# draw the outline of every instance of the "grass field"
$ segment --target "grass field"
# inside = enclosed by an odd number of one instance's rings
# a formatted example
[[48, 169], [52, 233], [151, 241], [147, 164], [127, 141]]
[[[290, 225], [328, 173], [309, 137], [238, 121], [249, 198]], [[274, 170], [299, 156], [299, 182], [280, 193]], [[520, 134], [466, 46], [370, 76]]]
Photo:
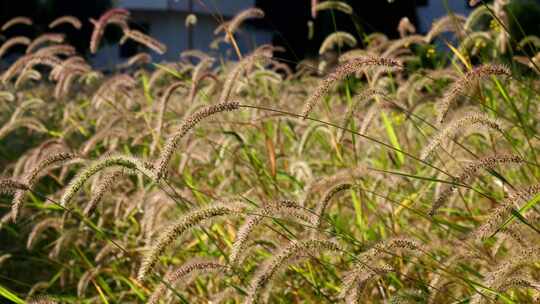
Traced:
[[[540, 189], [539, 78], [540, 38], [534, 36], [514, 37], [508, 27], [513, 16], [505, 10], [506, 0], [480, 4], [468, 17], [451, 14], [435, 22], [429, 33], [420, 36], [405, 18], [399, 25], [400, 39], [389, 39], [380, 32], [364, 36], [361, 42], [349, 33], [336, 31], [321, 45], [321, 55], [333, 51], [337, 60], [305, 59], [293, 69], [279, 60], [280, 49], [266, 44], [248, 53], [240, 53], [234, 35], [245, 19], [262, 17], [263, 11], [249, 9], [221, 26], [217, 40], [230, 45], [238, 61], [225, 60], [199, 51], [184, 52], [178, 62], [154, 62], [143, 52], [108, 74], [93, 69], [58, 32], [33, 39], [22, 37], [7, 39], [0, 48], [0, 57], [14, 45], [25, 45], [27, 52], [2, 71], [0, 89], [0, 298], [0, 302], [33, 303], [540, 303]], [[125, 37], [147, 46], [150, 52], [165, 52], [166, 45], [128, 26], [129, 12], [114, 8], [95, 22], [89, 50], [94, 53], [102, 46], [101, 37], [107, 27], [120, 27]], [[355, 14], [344, 2], [328, 1], [317, 4], [316, 11], [333, 10]], [[12, 26], [32, 26], [32, 21], [19, 16], [3, 26], [4, 33]], [[51, 24], [53, 32], [58, 24], [81, 26], [78, 19], [64, 16]], [[186, 22], [197, 25], [193, 15]]]

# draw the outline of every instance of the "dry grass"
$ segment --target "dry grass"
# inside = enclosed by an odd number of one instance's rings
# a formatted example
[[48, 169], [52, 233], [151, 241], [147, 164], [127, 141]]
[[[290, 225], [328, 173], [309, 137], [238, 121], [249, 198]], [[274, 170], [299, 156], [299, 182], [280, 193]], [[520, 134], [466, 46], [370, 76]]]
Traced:
[[[238, 63], [198, 51], [185, 52], [177, 62], [161, 62], [157, 68], [149, 68], [150, 54], [140, 53], [115, 73], [104, 75], [78, 56], [61, 36], [17, 37], [5, 41], [0, 50], [2, 56], [14, 45], [28, 45], [28, 51], [3, 72], [0, 90], [0, 201], [1, 205], [0, 298], [19, 303], [237, 303], [539, 303], [540, 216], [536, 205], [539, 194], [539, 82], [533, 69], [504, 55], [518, 43], [493, 28], [483, 28], [479, 39], [497, 39], [499, 48], [484, 49], [468, 41], [454, 47], [459, 52], [449, 56], [432, 46], [443, 31], [465, 36], [478, 21], [456, 16], [440, 19], [426, 36], [419, 35], [403, 20], [400, 40], [391, 40], [381, 34], [371, 34], [361, 48], [347, 51], [336, 61], [301, 62], [295, 72], [280, 62], [276, 47], [265, 45], [239, 56]], [[164, 52], [166, 47], [152, 37], [128, 28], [129, 11], [112, 10], [95, 21], [90, 52], [97, 52], [106, 26], [119, 25], [126, 36], [156, 52]], [[251, 9], [220, 27], [234, 51], [244, 20], [262, 17], [265, 13]], [[332, 8], [348, 15], [352, 9], [339, 1], [313, 2], [313, 14]], [[332, 35], [322, 50], [335, 49], [353, 42], [349, 33]], [[66, 15], [51, 22], [51, 29], [65, 22], [79, 29], [80, 21]], [[30, 26], [32, 21], [19, 16], [2, 27]]]

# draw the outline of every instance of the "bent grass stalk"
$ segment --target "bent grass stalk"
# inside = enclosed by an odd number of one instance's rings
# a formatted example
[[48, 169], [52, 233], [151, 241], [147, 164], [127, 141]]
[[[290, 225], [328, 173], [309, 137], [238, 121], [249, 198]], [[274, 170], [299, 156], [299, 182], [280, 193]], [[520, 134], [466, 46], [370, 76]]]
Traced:
[[76, 194], [93, 175], [107, 168], [114, 167], [124, 167], [128, 169], [136, 170], [142, 173], [147, 177], [155, 181], [157, 180], [153, 172], [148, 167], [148, 166], [138, 159], [131, 156], [121, 155], [116, 155], [114, 156], [110, 156], [93, 162], [86, 167], [70, 182], [60, 200], [60, 204], [65, 207], [68, 205], [71, 200]]
[[[496, 11], [491, 28], [460, 30], [465, 18], [451, 16], [441, 19], [431, 28], [429, 40], [450, 29], [460, 37], [495, 37], [497, 47], [465, 54], [474, 39], [462, 43], [462, 48], [450, 47], [473, 74], [463, 76], [474, 80], [466, 84], [427, 43], [426, 37], [414, 34], [406, 19], [401, 22], [400, 39], [391, 39], [380, 33], [367, 36], [365, 47], [335, 59], [328, 53], [322, 59], [330, 71], [357, 59], [394, 57], [403, 67], [370, 65], [351, 71], [357, 75], [345, 84], [345, 95], [329, 93], [347, 75], [326, 84], [304, 70], [294, 74], [274, 58], [275, 47], [263, 46], [234, 66], [228, 62], [213, 69], [214, 56], [191, 50], [177, 62], [163, 64], [152, 74], [146, 55], [115, 66], [121, 73], [101, 73], [76, 54], [72, 46], [38, 38], [32, 43], [22, 39], [12, 41], [18, 47], [33, 44], [2, 73], [1, 107], [5, 121], [0, 130], [5, 180], [0, 180], [0, 197], [25, 202], [24, 222], [8, 224], [16, 209], [3, 215], [0, 225], [18, 238], [11, 247], [28, 251], [32, 266], [37, 255], [55, 264], [42, 270], [45, 275], [55, 271], [54, 279], [18, 288], [29, 299], [36, 291], [63, 300], [75, 293], [85, 301], [146, 301], [149, 294], [151, 301], [190, 301], [303, 302], [340, 301], [340, 297], [350, 302], [405, 301], [472, 301], [535, 302], [535, 270], [538, 236], [536, 204], [539, 196], [536, 185], [520, 190], [513, 185], [527, 185], [538, 176], [536, 165], [537, 82], [514, 65], [511, 77], [503, 87], [498, 76], [510, 72], [497, 67], [498, 55], [513, 49], [508, 36], [499, 28], [508, 26], [510, 11], [503, 11], [506, 0], [498, 0], [483, 13]], [[477, 95], [488, 114], [474, 112], [477, 117], [461, 124], [456, 132], [444, 129], [465, 117], [459, 117], [441, 128], [428, 121], [446, 121], [449, 112]], [[94, 23], [94, 35], [102, 36], [107, 25], [120, 26], [126, 37], [139, 34], [140, 40], [153, 38], [128, 27], [129, 11], [109, 11]], [[78, 168], [59, 162], [41, 165], [41, 160], [72, 148], [98, 160]], [[248, 14], [240, 14], [221, 26], [225, 33], [212, 44], [228, 41], [241, 58], [234, 33]], [[153, 98], [178, 81], [190, 89], [181, 94], [191, 105], [171, 103], [171, 115], [164, 115], [170, 93]], [[429, 217], [459, 186], [468, 189], [461, 197], [466, 209], [454, 208], [435, 217]], [[224, 201], [238, 196], [257, 207], [211, 212], [207, 200]], [[224, 110], [255, 109], [203, 126], [197, 123], [217, 113], [236, 93], [239, 101]], [[348, 14], [357, 22], [351, 7], [338, 1], [313, 1], [314, 13], [323, 8]], [[365, 97], [376, 97], [366, 113], [356, 110], [351, 92], [368, 86]], [[338, 254], [321, 254], [316, 247], [300, 243], [335, 241], [344, 247]], [[303, 102], [319, 90], [328, 102], [329, 112], [312, 114], [319, 100], [310, 105]], [[143, 286], [129, 278], [142, 268], [136, 258], [139, 252], [148, 264]], [[61, 17], [50, 24], [58, 32], [78, 26], [76, 20]], [[332, 121], [343, 109], [347, 118], [355, 113], [364, 118], [359, 132], [354, 121]], [[14, 257], [4, 262], [3, 272], [27, 268]], [[91, 167], [118, 151], [134, 161], [118, 160]], [[501, 163], [528, 164], [503, 174], [497, 172]], [[504, 134], [502, 138], [475, 131], [478, 125]], [[339, 191], [348, 189], [336, 207], [329, 208]], [[453, 176], [446, 172], [452, 162], [463, 168]], [[434, 163], [428, 157], [441, 147], [445, 151]], [[192, 285], [183, 274], [202, 273]], [[431, 144], [431, 151], [425, 159], [417, 156]], [[5, 43], [0, 51], [12, 54], [13, 46]], [[377, 112], [396, 109], [397, 114], [378, 116]], [[473, 181], [486, 168], [491, 176]], [[91, 213], [110, 190], [98, 213]], [[380, 244], [366, 248], [366, 241], [380, 240]], [[199, 208], [193, 210], [179, 204], [181, 200]], [[161, 150], [159, 144], [165, 132], [166, 143]], [[90, 47], [96, 52], [101, 37]], [[293, 266], [297, 259], [314, 258]], [[285, 267], [288, 276], [277, 277]], [[506, 104], [496, 103], [501, 94]], [[484, 62], [472, 69], [471, 62]], [[54, 201], [59, 196], [66, 206]], [[191, 222], [186, 217], [200, 214]], [[494, 82], [480, 82], [489, 76]], [[222, 205], [236, 209], [236, 203]], [[198, 132], [186, 137], [196, 126]], [[24, 146], [11, 145], [12, 139]], [[215, 268], [220, 272], [204, 275]], [[175, 123], [183, 114], [184, 122]]]
[[217, 203], [208, 207], [190, 211], [190, 212], [186, 214], [175, 223], [168, 227], [164, 232], [160, 234], [155, 242], [144, 255], [141, 265], [136, 278], [141, 282], [146, 279], [149, 273], [165, 250], [174, 240], [178, 238], [186, 231], [192, 227], [200, 224], [204, 221], [217, 216], [221, 216], [229, 214], [237, 214], [242, 212], [244, 208], [237, 204], [233, 203]]

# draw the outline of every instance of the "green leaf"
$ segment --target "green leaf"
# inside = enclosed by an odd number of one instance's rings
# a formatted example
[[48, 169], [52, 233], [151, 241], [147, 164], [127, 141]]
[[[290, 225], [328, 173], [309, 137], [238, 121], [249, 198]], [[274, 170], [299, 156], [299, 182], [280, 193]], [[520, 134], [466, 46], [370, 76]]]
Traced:
[[381, 114], [386, 131], [390, 141], [391, 145], [399, 151], [395, 151], [399, 163], [398, 166], [401, 166], [404, 162], [404, 154], [400, 151], [402, 150], [397, 137], [392, 123], [385, 112], [383, 111]]
[[162, 69], [166, 71], [168, 73], [172, 75], [177, 78], [181, 78], [181, 74], [178, 72], [164, 65], [159, 64], [155, 63], [153, 63], [153, 65], [160, 69]]
[[141, 77], [141, 82], [142, 80], [144, 94], [149, 105], [151, 105], [153, 100], [151, 93], [151, 88], [149, 84], [149, 80], [147, 76], [148, 75], [142, 74]]
[[351, 189], [350, 191], [353, 204], [355, 212], [356, 218], [356, 223], [357, 227], [361, 230], [364, 228], [362, 216], [362, 211], [361, 202], [357, 195], [355, 191]]
[[13, 302], [19, 304], [24, 304], [25, 302], [24, 300], [20, 298], [12, 292], [6, 288], [1, 285], [0, 286], [0, 296]]

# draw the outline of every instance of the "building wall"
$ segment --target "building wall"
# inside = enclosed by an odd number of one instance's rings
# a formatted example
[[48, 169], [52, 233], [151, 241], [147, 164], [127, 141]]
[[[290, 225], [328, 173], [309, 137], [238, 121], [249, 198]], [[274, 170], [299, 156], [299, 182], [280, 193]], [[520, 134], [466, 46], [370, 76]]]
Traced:
[[[467, 15], [470, 10], [467, 4], [467, 0], [428, 0], [426, 6], [419, 6], [417, 10], [419, 26], [419, 31], [422, 33], [426, 33], [430, 29], [433, 22], [437, 19], [448, 14], [450, 10], [452, 13]], [[447, 3], [448, 7], [446, 7], [444, 1], [448, 2]]]
[[[219, 14], [226, 17], [231, 17], [235, 15], [240, 11], [255, 6], [255, 0], [226, 0], [206, 1], [202, 1], [206, 5], [201, 5], [201, 1], [193, 0], [191, 1], [193, 8], [193, 12], [197, 13], [208, 14]], [[189, 11], [189, 6], [190, 0], [168, 0], [169, 4], [169, 8], [174, 9], [172, 10]]]
[[[138, 22], [149, 24], [149, 34], [168, 46], [167, 52], [164, 56], [153, 55], [154, 59], [169, 60], [176, 60], [181, 51], [189, 49], [188, 34], [188, 30], [185, 26], [185, 20], [188, 14], [186, 12], [172, 11], [159, 12], [155, 11], [138, 11], [132, 13], [132, 19]], [[204, 14], [197, 14], [197, 24], [193, 26], [192, 32], [193, 42], [192, 48], [208, 52], [217, 52], [222, 55], [226, 55], [225, 51], [232, 48], [230, 46], [222, 43], [219, 50], [214, 50], [210, 48], [210, 44], [218, 37], [213, 34], [214, 30], [220, 24], [212, 16]], [[272, 37], [270, 32], [247, 25], [244, 25], [236, 36], [241, 50], [247, 52], [262, 44], [270, 42]]]
[[[118, 2], [118, 6], [121, 7], [131, 10], [133, 9], [156, 10], [166, 10], [168, 7], [168, 0], [119, 0]], [[187, 0], [182, 0], [183, 3]]]
[[185, 12], [189, 11], [190, 2], [194, 13], [213, 14], [220, 14], [224, 16], [233, 16], [238, 12], [244, 9], [255, 6], [255, 0], [228, 0], [204, 1], [201, 5], [201, 1], [193, 0], [118, 0], [118, 6], [133, 10], [156, 10], [160, 11], [167, 10], [171, 10]]
[[[130, 10], [132, 23], [146, 29], [144, 31], [167, 46], [167, 51], [163, 56], [143, 47], [139, 48], [142, 51], [149, 52], [155, 61], [171, 61], [178, 60], [180, 52], [189, 49], [188, 30], [185, 25], [185, 20], [189, 13], [186, 11], [188, 0], [120, 0], [119, 6]], [[236, 59], [231, 46], [223, 43], [219, 43], [219, 49], [211, 49], [210, 45], [216, 37], [213, 32], [219, 23], [214, 16], [208, 13], [208, 9], [195, 4], [199, 1], [194, 1], [193, 10], [198, 22], [192, 28], [192, 48], [197, 49], [227, 58]], [[245, 24], [236, 35], [237, 41], [243, 54], [262, 44], [271, 43], [272, 33], [267, 30]], [[92, 60], [97, 67], [109, 69], [122, 62], [128, 58], [121, 58], [118, 45], [102, 46]], [[229, 0], [225, 1], [215, 1], [217, 7], [209, 9], [217, 10], [228, 18], [227, 15], [233, 16], [242, 10], [253, 6], [254, 1], [238, 0]]]
[[[221, 0], [203, 1], [207, 6], [201, 5], [201, 1], [193, 0], [118, 0], [118, 6], [131, 10], [133, 22], [142, 24], [141, 28], [148, 26], [148, 34], [167, 45], [168, 49], [167, 54], [161, 55], [141, 47], [141, 51], [146, 51], [151, 54], [154, 60], [159, 61], [165, 60], [169, 61], [178, 60], [179, 53], [189, 48], [188, 31], [185, 25], [185, 19], [189, 13], [190, 1], [192, 10], [198, 20], [192, 31], [192, 48], [201, 50], [226, 58], [236, 59], [231, 46], [222, 43], [218, 50], [210, 49], [210, 45], [216, 37], [213, 32], [218, 25], [217, 16], [229, 19], [242, 10], [255, 5], [255, 0]], [[466, 0], [426, 0], [424, 5], [417, 7], [417, 11], [419, 23], [418, 29], [422, 34], [428, 31], [433, 21], [447, 14], [449, 10], [455, 13], [467, 14], [469, 10]], [[241, 51], [245, 53], [259, 45], [272, 42], [272, 31], [251, 26], [248, 24], [243, 26], [237, 36]], [[94, 62], [97, 66], [110, 68], [126, 59], [119, 56], [119, 48], [113, 44], [102, 48], [94, 58]], [[306, 0], [294, 0], [298, 1], [308, 1]]]

